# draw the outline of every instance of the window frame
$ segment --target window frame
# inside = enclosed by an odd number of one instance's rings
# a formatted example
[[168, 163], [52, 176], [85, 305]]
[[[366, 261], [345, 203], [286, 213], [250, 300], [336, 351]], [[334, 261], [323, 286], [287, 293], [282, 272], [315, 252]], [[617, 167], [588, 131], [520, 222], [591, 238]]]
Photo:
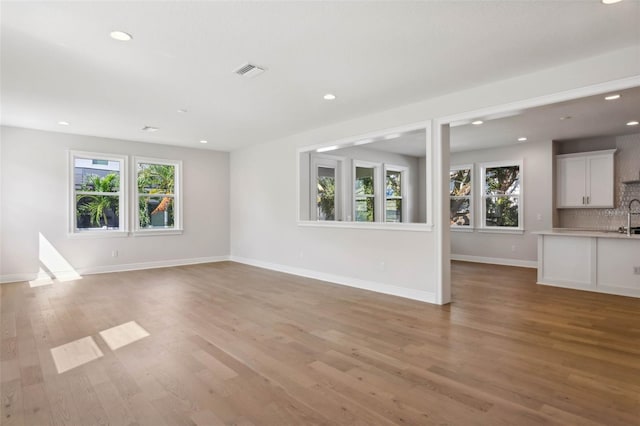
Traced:
[[[410, 198], [408, 195], [409, 173], [409, 167], [385, 163], [383, 166], [383, 175], [381, 180], [382, 190], [384, 196], [382, 202], [383, 207], [382, 210], [382, 223], [408, 223], [408, 213], [410, 210]], [[387, 171], [398, 172], [401, 174], [400, 180], [401, 186], [401, 197], [387, 197], [386, 193], [387, 183]], [[388, 200], [399, 199], [402, 201], [401, 220], [400, 222], [395, 222], [387, 221], [386, 207], [386, 203]]]
[[[182, 187], [182, 160], [174, 160], [154, 158], [150, 157], [134, 156], [132, 163], [133, 189], [133, 197], [134, 201], [131, 208], [133, 221], [133, 236], [139, 236], [183, 234], [183, 210]], [[138, 168], [139, 164], [153, 164], [174, 166], [174, 170], [175, 176], [173, 200], [174, 208], [174, 226], [171, 228], [144, 228], [140, 227], [139, 201], [140, 197], [146, 194], [140, 194], [137, 181], [138, 177]]]
[[[128, 204], [129, 200], [128, 161], [128, 156], [115, 154], [73, 150], [68, 150], [68, 207], [67, 211], [68, 219], [68, 236], [71, 238], [98, 238], [125, 237], [129, 235], [129, 208]], [[99, 160], [116, 161], [120, 163], [119, 178], [119, 191], [112, 194], [118, 194], [119, 209], [120, 213], [118, 217], [118, 229], [89, 228], [80, 230], [77, 226], [77, 218], [76, 214], [77, 202], [77, 191], [75, 187], [75, 161], [77, 158]]]
[[[463, 232], [467, 231], [470, 232], [475, 229], [475, 178], [475, 169], [474, 164], [463, 164], [459, 165], [450, 166], [450, 177], [452, 171], [469, 170], [470, 182], [470, 195], [466, 196], [453, 196], [449, 195], [449, 212], [452, 199], [469, 199], [469, 226], [461, 225], [456, 225], [450, 224], [450, 229], [454, 231]], [[451, 177], [449, 178], [449, 186], [451, 181]]]
[[[330, 222], [342, 221], [344, 214], [343, 210], [344, 202], [344, 190], [342, 166], [343, 158], [329, 155], [312, 155], [310, 159], [311, 163], [310, 198], [310, 214], [311, 220], [323, 222]], [[316, 202], [318, 194], [317, 185], [319, 167], [332, 168], [335, 170], [335, 191], [334, 200], [335, 220], [322, 220], [318, 219]]]
[[[352, 201], [352, 207], [351, 211], [354, 224], [355, 223], [366, 223], [370, 224], [379, 223], [384, 223], [381, 219], [381, 212], [383, 208], [381, 200], [382, 198], [380, 192], [381, 186], [380, 182], [382, 182], [380, 175], [382, 168], [382, 163], [373, 162], [354, 159], [352, 163], [352, 177], [351, 181]], [[358, 167], [363, 168], [373, 168], [373, 176], [374, 180], [373, 185], [374, 192], [373, 196], [374, 200], [373, 204], [374, 208], [374, 217], [372, 222], [366, 221], [356, 221], [356, 205], [357, 198], [355, 184], [356, 186], [356, 171]]]
[[[523, 159], [518, 160], [514, 160], [480, 163], [480, 176], [477, 187], [479, 190], [479, 210], [481, 213], [481, 221], [478, 228], [480, 232], [511, 233], [516, 233], [523, 234], [525, 229], [524, 226], [524, 174]], [[515, 195], [489, 196], [485, 193], [486, 170], [490, 168], [508, 167], [519, 166], [519, 194]], [[486, 199], [496, 197], [514, 197], [518, 199], [518, 227], [508, 227], [486, 226]]]

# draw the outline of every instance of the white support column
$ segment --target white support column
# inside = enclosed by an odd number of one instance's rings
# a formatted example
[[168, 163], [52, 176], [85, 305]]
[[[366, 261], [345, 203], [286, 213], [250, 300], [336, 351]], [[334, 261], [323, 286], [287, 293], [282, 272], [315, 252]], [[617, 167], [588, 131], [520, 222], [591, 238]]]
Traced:
[[431, 144], [433, 185], [431, 185], [432, 201], [433, 222], [435, 235], [435, 244], [434, 251], [436, 258], [435, 266], [436, 290], [436, 304], [447, 304], [451, 302], [450, 242], [449, 209], [449, 194], [448, 190], [450, 161], [449, 132], [449, 124], [442, 124], [437, 120], [432, 123], [431, 130]]

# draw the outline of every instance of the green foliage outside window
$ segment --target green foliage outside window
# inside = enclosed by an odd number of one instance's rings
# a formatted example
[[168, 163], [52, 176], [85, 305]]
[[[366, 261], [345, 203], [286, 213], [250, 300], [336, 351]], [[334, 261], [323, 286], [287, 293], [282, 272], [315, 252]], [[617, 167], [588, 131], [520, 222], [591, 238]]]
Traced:
[[485, 176], [485, 191], [486, 203], [485, 226], [508, 227], [519, 227], [519, 222], [518, 217], [519, 205], [520, 183], [519, 179], [520, 171], [520, 167], [516, 165], [512, 166], [486, 168]]
[[[76, 213], [78, 228], [97, 228], [105, 226], [117, 227], [119, 215], [119, 197], [117, 193], [120, 185], [119, 174], [115, 173], [109, 173], [103, 177], [93, 174], [87, 175], [77, 191], [85, 192], [108, 193], [114, 193], [114, 195], [94, 194], [76, 194]], [[88, 223], [85, 222], [88, 217]]]
[[385, 222], [402, 222], [402, 195], [401, 180], [402, 172], [389, 170], [386, 173], [386, 184], [385, 193], [386, 197], [385, 206]]
[[139, 226], [143, 228], [153, 225], [153, 218], [162, 213], [162, 218], [158, 221], [163, 226], [173, 226], [174, 222], [174, 206], [173, 197], [175, 189], [175, 166], [171, 165], [140, 163], [138, 167], [137, 185], [139, 194]]
[[318, 219], [323, 220], [335, 220], [335, 177], [323, 176], [318, 178], [317, 187], [317, 197]]
[[471, 169], [462, 169], [458, 170], [454, 170], [450, 172], [450, 225], [471, 226], [470, 204], [471, 186]]
[[370, 168], [356, 167], [355, 192], [355, 197], [356, 201], [355, 206], [355, 221], [366, 222], [374, 222], [375, 218], [374, 209], [374, 179], [373, 177], [374, 169]]

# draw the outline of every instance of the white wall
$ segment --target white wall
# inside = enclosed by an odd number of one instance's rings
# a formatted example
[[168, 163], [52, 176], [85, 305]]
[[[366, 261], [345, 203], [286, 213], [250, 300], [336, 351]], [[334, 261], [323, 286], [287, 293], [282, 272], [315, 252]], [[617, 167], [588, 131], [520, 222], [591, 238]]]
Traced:
[[[476, 229], [472, 232], [464, 232], [453, 230], [451, 234], [451, 254], [455, 258], [482, 260], [487, 258], [492, 259], [503, 259], [505, 263], [526, 264], [521, 261], [533, 263], [537, 261], [537, 236], [531, 233], [552, 228], [553, 208], [553, 141], [531, 142], [510, 146], [471, 151], [452, 153], [450, 161], [452, 166], [468, 164], [474, 164], [473, 189], [475, 195], [473, 216]], [[481, 204], [478, 186], [480, 179], [480, 163], [498, 161], [523, 160], [523, 175], [522, 184], [524, 195], [523, 205], [524, 209], [523, 224], [525, 230], [524, 234], [507, 234], [479, 232], [481, 213], [479, 209]]]
[[[309, 131], [268, 143], [256, 141], [256, 146], [231, 152], [231, 253], [233, 257], [258, 264], [307, 274], [322, 273], [344, 278], [343, 282], [356, 282], [378, 290], [427, 299], [436, 293], [437, 283], [446, 272], [438, 269], [434, 259], [447, 243], [448, 216], [435, 225], [445, 233], [444, 242], [438, 238], [438, 231], [426, 232], [303, 227], [296, 224], [296, 180], [297, 148], [319, 144], [436, 118], [547, 95], [640, 74], [640, 58], [636, 46], [565, 65], [377, 113]], [[427, 161], [428, 169], [442, 157], [430, 156]], [[520, 252], [528, 259], [536, 259], [528, 252]], [[439, 200], [436, 207], [443, 206]]]
[[[39, 131], [3, 126], [0, 130], [0, 175], [1, 179], [0, 226], [0, 275], [3, 281], [29, 279], [39, 270], [38, 248], [40, 232], [76, 270], [91, 272], [121, 269], [127, 265], [154, 264], [170, 261], [206, 260], [229, 255], [229, 157], [228, 153], [135, 142]], [[183, 161], [183, 223], [184, 231], [183, 235], [112, 238], [68, 238], [68, 149], [96, 152], [134, 155]], [[118, 250], [118, 257], [112, 257], [112, 250]]]

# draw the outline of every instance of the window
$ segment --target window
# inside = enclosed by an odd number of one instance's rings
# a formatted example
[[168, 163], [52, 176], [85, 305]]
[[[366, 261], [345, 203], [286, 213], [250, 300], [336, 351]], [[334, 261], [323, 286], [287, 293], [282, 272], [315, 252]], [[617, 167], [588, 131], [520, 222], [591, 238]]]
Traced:
[[338, 160], [334, 158], [322, 157], [316, 157], [312, 159], [313, 175], [311, 185], [311, 192], [316, 195], [312, 199], [312, 215], [313, 219], [321, 221], [330, 221], [341, 220], [342, 211], [341, 206], [340, 169]]
[[354, 162], [354, 218], [356, 222], [375, 222], [377, 214], [375, 206], [376, 204], [376, 174], [378, 167], [369, 163], [361, 162]]
[[126, 214], [127, 209], [125, 193], [126, 187], [126, 158], [106, 154], [70, 151], [71, 175], [71, 187], [70, 230], [71, 234], [90, 233], [97, 235], [115, 234], [127, 231]]
[[453, 227], [462, 227], [473, 228], [473, 221], [472, 208], [473, 204], [472, 191], [472, 187], [473, 165], [466, 165], [464, 166], [458, 166], [451, 168], [450, 173], [450, 225]]
[[135, 164], [137, 182], [136, 189], [135, 230], [144, 233], [152, 231], [174, 231], [181, 230], [181, 211], [180, 188], [181, 162], [173, 161], [137, 158]]
[[329, 167], [317, 167], [317, 198], [316, 202], [317, 208], [317, 220], [336, 220], [336, 169]]
[[482, 180], [483, 184], [482, 199], [482, 207], [483, 211], [482, 226], [486, 228], [517, 229], [522, 229], [523, 225], [522, 220], [522, 184], [521, 180], [522, 162], [509, 162], [507, 163], [495, 163], [482, 165]]
[[398, 223], [407, 221], [406, 214], [408, 207], [406, 204], [406, 196], [405, 183], [407, 180], [407, 168], [395, 166], [385, 166], [385, 222], [393, 222]]

